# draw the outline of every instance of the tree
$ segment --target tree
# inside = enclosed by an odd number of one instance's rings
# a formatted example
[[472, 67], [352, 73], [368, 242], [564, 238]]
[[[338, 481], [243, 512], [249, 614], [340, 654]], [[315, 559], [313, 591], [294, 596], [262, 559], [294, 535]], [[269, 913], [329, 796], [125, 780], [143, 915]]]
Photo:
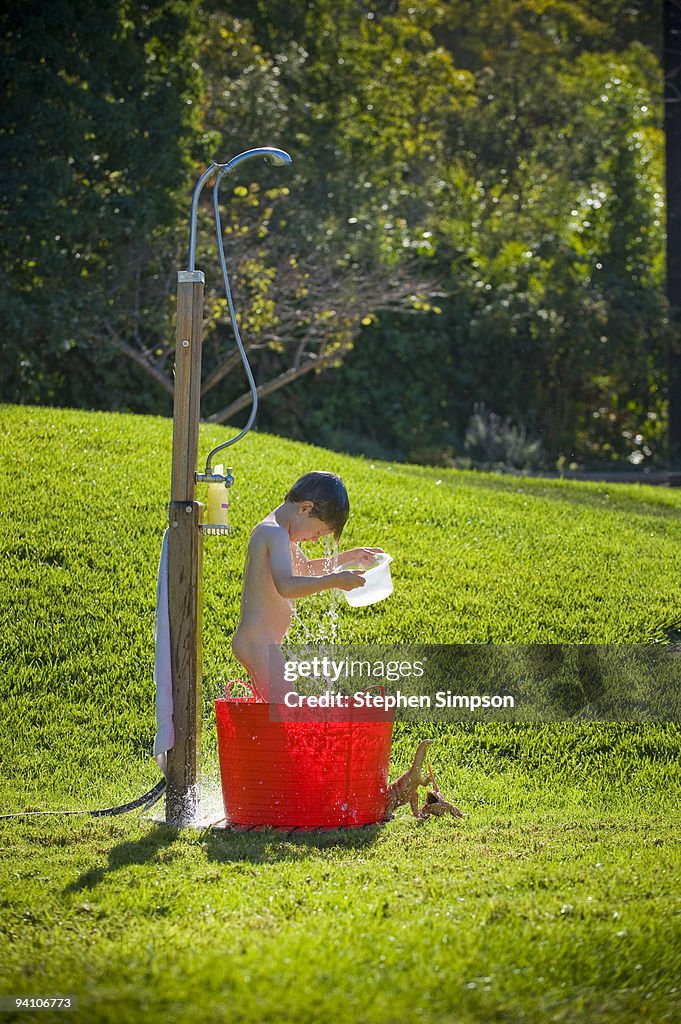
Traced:
[[476, 53], [479, 111], [467, 137], [467, 148], [475, 154], [480, 198], [474, 247], [480, 290], [491, 293], [470, 326], [482, 364], [497, 369], [498, 390], [485, 400], [516, 417], [523, 416], [547, 435], [550, 449], [571, 458], [629, 458], [634, 462], [652, 457], [661, 440], [663, 352], [666, 344], [665, 313], [661, 293], [661, 137], [656, 96], [660, 72], [657, 57], [637, 42], [612, 51], [613, 27], [598, 21], [589, 5], [572, 3], [552, 5], [520, 0], [510, 5], [488, 4], [464, 29], [464, 42]]
[[[168, 410], [172, 382], [174, 277], [185, 251], [190, 187], [211, 159], [228, 157], [253, 145], [274, 144], [290, 150], [295, 164], [285, 171], [252, 164], [222, 184], [222, 214], [226, 248], [241, 324], [262, 396], [261, 425], [272, 425], [272, 409], [289, 430], [310, 429], [297, 418], [296, 403], [326, 403], [319, 416], [338, 432], [365, 422], [356, 382], [362, 379], [391, 411], [388, 448], [415, 457], [434, 449], [458, 451], [476, 402], [541, 434], [547, 452], [572, 459], [661, 459], [670, 333], [663, 291], [661, 72], [650, 6], [642, 0], [451, 0], [380, 0], [369, 7], [352, 0], [244, 0], [191, 2], [106, 0], [94, 11], [81, 0], [29, 1], [2, 17], [5, 97], [1, 142], [7, 170], [1, 243], [7, 266], [0, 302], [14, 334], [5, 334], [0, 390], [4, 398]], [[248, 401], [219, 280], [209, 190], [202, 205], [198, 266], [206, 271], [204, 411], [219, 423], [241, 414]], [[321, 373], [333, 367], [335, 380], [318, 388]]]
[[[372, 362], [383, 367], [370, 382], [378, 403], [391, 411], [386, 426], [367, 427], [365, 410], [347, 404], [337, 414], [381, 435], [387, 449], [411, 457], [428, 449], [461, 451], [468, 419], [477, 401], [541, 434], [547, 452], [573, 460], [629, 459], [634, 464], [664, 457], [665, 355], [668, 339], [663, 291], [662, 156], [659, 97], [660, 61], [648, 46], [630, 40], [632, 22], [619, 40], [615, 20], [603, 23], [594, 4], [570, 2], [548, 5], [537, 0], [493, 0], [483, 5], [464, 2], [448, 5], [434, 32], [473, 77], [473, 108], [450, 127], [438, 182], [432, 193], [432, 244], [440, 265], [448, 261], [442, 317], [429, 320], [427, 342], [415, 323], [392, 318], [369, 330], [332, 384], [321, 388], [318, 417], [339, 437], [343, 424], [329, 416], [335, 392], [371, 373]], [[427, 350], [436, 402], [419, 386]], [[402, 369], [393, 382], [385, 370], [391, 360]], [[410, 376], [409, 401], [403, 401], [405, 373]], [[303, 397], [308, 411], [315, 398], [307, 388]]]
[[[5, 270], [0, 301], [4, 321], [1, 387], [4, 397], [22, 401], [72, 400], [75, 404], [106, 402], [106, 395], [89, 393], [84, 373], [112, 355], [110, 346], [128, 354], [161, 328], [167, 320], [167, 284], [162, 280], [166, 269], [156, 256], [174, 236], [179, 201], [190, 171], [192, 150], [200, 138], [195, 104], [198, 80], [191, 58], [195, 5], [181, 0], [150, 0], [145, 5], [109, 0], [94, 5], [83, 0], [28, 1], [2, 9], [2, 107], [0, 128], [3, 175], [0, 242]], [[71, 372], [74, 362], [81, 373]]]
[[[410, 305], [438, 288], [413, 254], [428, 254], [431, 248], [419, 229], [445, 122], [466, 100], [466, 76], [457, 73], [445, 53], [436, 49], [429, 32], [412, 17], [387, 17], [373, 24], [351, 2], [340, 6], [322, 2], [298, 13], [296, 38], [290, 36], [289, 13], [269, 7], [270, 17], [250, 22], [217, 12], [204, 19], [204, 38], [197, 54], [205, 84], [204, 116], [225, 157], [262, 142], [293, 149], [294, 164], [284, 187], [282, 171], [268, 172], [264, 165], [246, 165], [245, 177], [226, 180], [223, 190], [226, 248], [244, 336], [263, 397], [304, 376], [340, 364], [360, 330], [380, 309]], [[235, 391], [232, 372], [238, 366], [215, 251], [209, 193], [204, 200], [199, 265], [208, 273], [204, 396], [210, 395], [212, 422], [225, 422], [250, 403], [250, 393]], [[162, 344], [141, 354], [152, 372], [167, 375], [171, 347]], [[414, 184], [404, 189], [406, 174]]]

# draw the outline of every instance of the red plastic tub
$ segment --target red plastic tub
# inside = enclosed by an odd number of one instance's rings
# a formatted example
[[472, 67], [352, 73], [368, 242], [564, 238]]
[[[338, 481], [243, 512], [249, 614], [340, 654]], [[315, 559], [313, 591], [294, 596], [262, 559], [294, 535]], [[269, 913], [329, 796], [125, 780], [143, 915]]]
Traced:
[[221, 781], [226, 817], [232, 824], [253, 826], [316, 827], [359, 826], [379, 821], [385, 816], [388, 773], [393, 723], [392, 714], [372, 709], [305, 708], [303, 720], [295, 711], [258, 701], [256, 697], [232, 698], [229, 683], [226, 697], [215, 701]]

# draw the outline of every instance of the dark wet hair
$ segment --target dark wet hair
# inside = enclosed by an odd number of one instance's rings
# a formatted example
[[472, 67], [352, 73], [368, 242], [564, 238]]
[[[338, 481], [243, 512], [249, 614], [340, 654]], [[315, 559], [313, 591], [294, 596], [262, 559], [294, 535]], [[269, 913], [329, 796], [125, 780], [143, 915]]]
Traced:
[[349, 500], [346, 488], [340, 477], [333, 473], [322, 471], [312, 471], [299, 478], [286, 494], [285, 500], [292, 502], [313, 501], [313, 508], [310, 513], [332, 529], [335, 540], [339, 539], [349, 514]]

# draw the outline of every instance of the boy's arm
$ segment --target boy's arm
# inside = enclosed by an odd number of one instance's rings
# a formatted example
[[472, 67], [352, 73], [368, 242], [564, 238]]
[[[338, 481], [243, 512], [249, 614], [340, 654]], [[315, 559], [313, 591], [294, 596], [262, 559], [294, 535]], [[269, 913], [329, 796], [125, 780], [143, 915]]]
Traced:
[[329, 589], [351, 590], [364, 585], [364, 580], [360, 573], [347, 572], [310, 576], [293, 574], [291, 548], [290, 542], [285, 530], [276, 527], [268, 532], [266, 541], [268, 549], [272, 578], [275, 586], [280, 595], [288, 600], [311, 595]]
[[339, 566], [351, 563], [354, 568], [359, 568], [363, 570], [370, 568], [377, 562], [375, 555], [384, 553], [382, 548], [376, 548], [360, 547], [339, 553], [337, 560]]
[[318, 576], [329, 572], [329, 568], [335, 568], [351, 562], [355, 569], [365, 569], [370, 567], [376, 562], [375, 555], [383, 552], [382, 548], [357, 548], [348, 550], [327, 558], [308, 559], [297, 544], [291, 544], [293, 567], [296, 574], [311, 576]]
[[310, 560], [305, 555], [297, 543], [291, 543], [291, 558], [293, 571], [295, 575], [308, 576], [317, 576], [326, 574], [331, 569], [335, 567], [336, 562], [332, 555], [329, 559], [322, 558]]

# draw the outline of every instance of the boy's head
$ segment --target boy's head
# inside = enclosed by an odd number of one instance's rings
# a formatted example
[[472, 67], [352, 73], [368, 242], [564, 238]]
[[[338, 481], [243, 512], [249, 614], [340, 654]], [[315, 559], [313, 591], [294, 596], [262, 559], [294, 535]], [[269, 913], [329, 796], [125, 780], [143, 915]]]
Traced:
[[330, 472], [312, 471], [299, 478], [286, 494], [285, 501], [297, 503], [311, 502], [312, 506], [309, 511], [310, 516], [319, 520], [329, 527], [338, 542], [349, 514], [349, 498], [345, 487], [339, 476]]

